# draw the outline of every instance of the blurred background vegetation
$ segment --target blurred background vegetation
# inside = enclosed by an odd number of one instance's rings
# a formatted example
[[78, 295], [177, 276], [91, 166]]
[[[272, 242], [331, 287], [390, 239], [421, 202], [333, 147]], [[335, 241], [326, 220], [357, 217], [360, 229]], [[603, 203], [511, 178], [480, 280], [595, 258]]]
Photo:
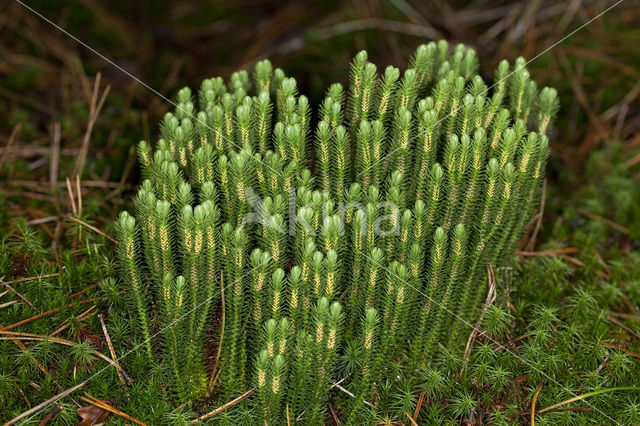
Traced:
[[[15, 329], [49, 335], [53, 332], [80, 345], [53, 355], [34, 343], [2, 342], [0, 386], [0, 420], [6, 421], [88, 376], [97, 362], [91, 350], [107, 351], [98, 313], [103, 312], [117, 350], [129, 348], [126, 324], [109, 314], [122, 308], [121, 293], [113, 279], [111, 221], [129, 202], [139, 180], [134, 146], [140, 139], [155, 140], [158, 123], [178, 89], [186, 85], [197, 87], [204, 78], [229, 75], [266, 57], [297, 79], [300, 90], [317, 106], [330, 82], [347, 80], [347, 66], [355, 52], [366, 49], [372, 62], [404, 67], [417, 45], [442, 38], [476, 48], [487, 80], [500, 60], [523, 56], [532, 62], [527, 66], [539, 84], [557, 87], [561, 101], [559, 120], [551, 134], [551, 155], [544, 208], [534, 222], [518, 257], [525, 259], [516, 271], [519, 276], [500, 300], [517, 319], [512, 338], [539, 312], [516, 304], [526, 294], [529, 304], [558, 305], [561, 312], [580, 288], [592, 293], [600, 308], [619, 323], [610, 322], [600, 338], [634, 353], [639, 352], [640, 300], [639, 260], [640, 218], [640, 8], [635, 1], [583, 0], [469, 1], [351, 0], [338, 3], [319, 1], [125, 1], [71, 0], [7, 2], [0, 6], [0, 279], [0, 327], [28, 320]], [[120, 384], [114, 369], [111, 379], [91, 391], [145, 417], [133, 394], [151, 392], [138, 383], [126, 397], [115, 393]], [[518, 413], [528, 409], [538, 383], [532, 379], [523, 390]], [[64, 410], [51, 416], [56, 423], [65, 424], [79, 420], [74, 410]], [[502, 401], [482, 399], [479, 391], [476, 404], [494, 408]], [[183, 411], [166, 408], [160, 411], [175, 420]], [[637, 373], [638, 356], [629, 355], [629, 361]], [[461, 419], [458, 407], [448, 413], [460, 423]], [[21, 281], [45, 273], [53, 277]], [[479, 418], [487, 420], [493, 411], [487, 409]], [[77, 398], [64, 404], [87, 405]], [[38, 423], [50, 410], [46, 409], [36, 417]], [[558, 401], [547, 395], [547, 405]], [[611, 370], [612, 375], [630, 374]]]

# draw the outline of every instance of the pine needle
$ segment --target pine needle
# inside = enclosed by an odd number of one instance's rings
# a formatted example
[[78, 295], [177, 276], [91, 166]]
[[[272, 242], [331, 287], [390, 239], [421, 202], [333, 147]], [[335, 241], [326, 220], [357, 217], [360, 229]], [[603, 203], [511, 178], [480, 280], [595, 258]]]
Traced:
[[255, 389], [251, 389], [238, 397], [219, 407], [212, 411], [190, 422], [191, 423], [195, 423], [206, 420], [233, 406], [252, 395], [255, 391]]
[[118, 376], [124, 387], [125, 385], [125, 376], [126, 378], [126, 382], [130, 384], [132, 380], [131, 379], [118, 364], [117, 357], [109, 335], [102, 314], [98, 314], [106, 341], [112, 358], [115, 363], [120, 367], [117, 370]]
[[606, 342], [600, 342], [604, 345], [608, 347], [616, 349], [626, 353], [636, 358], [639, 358], [640, 360], [640, 354], [638, 354], [629, 350], [610, 344]]
[[96, 398], [85, 392], [86, 397], [84, 396], [80, 398], [88, 403], [117, 415], [133, 422], [139, 425], [144, 426], [148, 425], [144, 423], [121, 411], [115, 408], [103, 401]]
[[8, 285], [26, 282], [34, 280], [49, 278], [59, 276], [63, 273], [59, 272], [57, 273], [49, 274], [45, 275], [28, 277], [6, 282], [2, 281], [0, 281], [0, 286], [4, 285]]

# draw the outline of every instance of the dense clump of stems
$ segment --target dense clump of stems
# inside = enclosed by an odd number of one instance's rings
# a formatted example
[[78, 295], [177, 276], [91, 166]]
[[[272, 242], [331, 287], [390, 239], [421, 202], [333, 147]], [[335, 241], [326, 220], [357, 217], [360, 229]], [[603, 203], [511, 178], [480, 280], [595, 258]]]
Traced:
[[[413, 372], [427, 366], [437, 344], [460, 349], [486, 294], [485, 264], [505, 265], [537, 203], [548, 153], [547, 134], [557, 110], [557, 94], [552, 88], [539, 90], [520, 60], [500, 63], [490, 88], [477, 73], [479, 66], [474, 50], [441, 42], [420, 46], [404, 72], [388, 66], [380, 77], [363, 50], [353, 60], [347, 91], [338, 83], [331, 85], [317, 112], [317, 126], [311, 127], [311, 108], [306, 96], [298, 94], [297, 83], [267, 61], [257, 63], [252, 78], [244, 71], [234, 73], [228, 85], [218, 78], [205, 80], [195, 97], [188, 87], [179, 91], [175, 111], [164, 115], [155, 149], [145, 142], [138, 144], [144, 179], [136, 201], [135, 218], [124, 211], [117, 221], [122, 277], [130, 289], [150, 363], [163, 363], [174, 375], [179, 399], [197, 398], [205, 389], [205, 336], [224, 287], [225, 322], [220, 364], [221, 393], [227, 397], [254, 386], [260, 414], [270, 424], [282, 423], [286, 413], [311, 425], [323, 422], [333, 382], [341, 379], [354, 396], [342, 409], [354, 424], [383, 382], [392, 379], [398, 363]], [[157, 327], [163, 327], [162, 351], [155, 351], [148, 340]], [[337, 369], [350, 353], [359, 353], [359, 360]]]

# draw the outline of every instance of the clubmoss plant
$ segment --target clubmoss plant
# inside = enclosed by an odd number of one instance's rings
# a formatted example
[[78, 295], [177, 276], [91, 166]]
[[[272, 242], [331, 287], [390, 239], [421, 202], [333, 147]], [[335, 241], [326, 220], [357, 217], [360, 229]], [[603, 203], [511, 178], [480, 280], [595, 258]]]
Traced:
[[[308, 98], [298, 94], [297, 82], [266, 61], [257, 63], [252, 78], [244, 70], [233, 74], [228, 85], [218, 78], [205, 80], [195, 97], [189, 87], [178, 91], [175, 111], [165, 114], [155, 148], [143, 141], [138, 145], [144, 180], [136, 201], [135, 218], [123, 211], [117, 223], [122, 278], [129, 287], [150, 363], [160, 363], [174, 373], [178, 400], [197, 398], [206, 391], [205, 336], [211, 328], [210, 312], [221, 309], [220, 299], [224, 292], [224, 329], [218, 330], [222, 341], [219, 382], [224, 398], [236, 397], [240, 390], [256, 387], [260, 414], [270, 424], [282, 424], [287, 415], [312, 425], [324, 421], [329, 396], [337, 379], [353, 395], [340, 406], [350, 423], [359, 423], [386, 382], [393, 383], [398, 367], [415, 374], [430, 363], [439, 343], [455, 352], [464, 346], [470, 325], [476, 321], [486, 290], [486, 263], [499, 267], [507, 262], [537, 202], [548, 153], [548, 133], [558, 106], [554, 89], [538, 90], [520, 58], [512, 65], [503, 60], [490, 87], [477, 73], [479, 66], [474, 50], [441, 42], [419, 46], [406, 72], [388, 66], [380, 77], [364, 51], [355, 55], [347, 91], [338, 83], [331, 85], [313, 120]], [[362, 355], [343, 378], [337, 374], [338, 359], [351, 349]], [[162, 351], [154, 350], [150, 336], [163, 329]], [[463, 400], [458, 411], [469, 409]]]

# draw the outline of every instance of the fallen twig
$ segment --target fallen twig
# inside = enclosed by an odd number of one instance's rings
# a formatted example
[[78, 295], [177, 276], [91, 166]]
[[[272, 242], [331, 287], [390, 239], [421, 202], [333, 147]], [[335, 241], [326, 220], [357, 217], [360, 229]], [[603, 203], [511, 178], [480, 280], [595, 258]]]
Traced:
[[39, 426], [43, 426], [57, 414], [62, 408], [61, 404], [57, 404], [41, 421], [38, 425]]

